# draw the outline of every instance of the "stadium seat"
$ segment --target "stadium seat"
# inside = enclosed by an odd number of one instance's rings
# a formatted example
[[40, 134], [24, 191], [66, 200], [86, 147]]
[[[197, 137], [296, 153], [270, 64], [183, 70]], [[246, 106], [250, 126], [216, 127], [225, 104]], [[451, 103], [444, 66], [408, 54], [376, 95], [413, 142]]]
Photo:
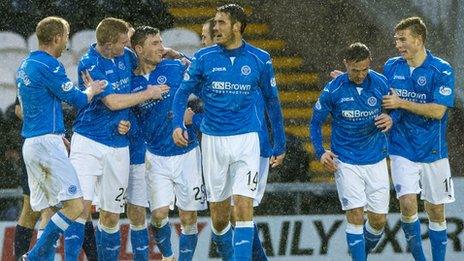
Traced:
[[15, 75], [18, 68], [21, 62], [27, 55], [27, 50], [21, 50], [23, 51], [8, 49], [0, 50], [0, 56], [3, 60], [7, 62], [0, 63], [0, 78], [1, 76], [0, 83], [5, 84], [9, 86], [15, 86]]
[[64, 51], [60, 57], [58, 59], [64, 66], [67, 70], [70, 66], [75, 66], [78, 62], [77, 58], [73, 51], [71, 50], [66, 50], [68, 51]]
[[183, 53], [190, 56], [197, 50], [201, 47], [201, 40], [198, 34], [188, 29], [182, 28], [173, 28], [171, 29], [165, 30], [161, 32], [161, 36], [163, 40], [164, 46], [170, 47]]
[[75, 84], [79, 83], [78, 82], [78, 74], [77, 70], [78, 70], [77, 64], [71, 64], [65, 67], [66, 71], [66, 73], [69, 79]]
[[38, 40], [36, 34], [37, 33], [33, 33], [33, 34], [29, 36], [27, 40], [28, 50], [30, 51], [34, 51], [38, 49]]
[[27, 49], [27, 45], [25, 39], [20, 35], [16, 33], [8, 31], [3, 31], [1, 32], [0, 33], [0, 50], [5, 50], [3, 49], [10, 50], [23, 50]]
[[16, 88], [11, 86], [0, 84], [0, 91], [2, 94], [1, 98], [0, 99], [0, 108], [4, 113], [8, 107], [14, 103], [16, 96], [16, 92], [17, 94]]
[[73, 35], [70, 42], [71, 44], [70, 46], [72, 51], [79, 57], [85, 53], [90, 45], [91, 44], [96, 42], [95, 30], [84, 30], [78, 32]]

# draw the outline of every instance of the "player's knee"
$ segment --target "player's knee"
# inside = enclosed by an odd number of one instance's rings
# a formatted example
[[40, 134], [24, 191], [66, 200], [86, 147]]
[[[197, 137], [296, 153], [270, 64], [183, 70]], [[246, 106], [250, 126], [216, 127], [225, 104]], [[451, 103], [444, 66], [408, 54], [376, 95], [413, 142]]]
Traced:
[[127, 211], [127, 215], [130, 221], [130, 222], [133, 226], [137, 226], [137, 227], [145, 225], [146, 219], [146, 212], [145, 208], [136, 206], [129, 204], [128, 203]]
[[185, 226], [189, 226], [195, 224], [196, 224], [197, 220], [197, 213], [194, 211], [181, 211], [179, 214], [180, 220], [182, 225]]
[[79, 217], [82, 213], [84, 209], [83, 201], [82, 198], [78, 198], [76, 199], [72, 199], [67, 201], [63, 203], [63, 207], [62, 212], [63, 212], [70, 218], [74, 220], [75, 219]]
[[118, 226], [119, 220], [119, 214], [108, 212], [101, 210], [100, 213], [100, 223], [106, 227], [112, 228]]
[[399, 199], [402, 215], [409, 216], [411, 216], [417, 214], [417, 201], [415, 193], [414, 195], [405, 195], [400, 197]]
[[169, 210], [169, 208], [161, 208], [159, 209], [155, 209], [152, 213], [152, 223], [156, 225], [156, 224], [160, 224], [164, 219], [168, 218]]
[[369, 221], [368, 221], [371, 227], [377, 230], [381, 230], [385, 227], [386, 223], [386, 215], [375, 215], [369, 217]]
[[445, 219], [444, 205], [442, 204], [437, 205], [425, 202], [427, 203], [423, 204], [425, 205], [425, 209], [428, 215], [429, 220], [435, 222], [443, 222]]

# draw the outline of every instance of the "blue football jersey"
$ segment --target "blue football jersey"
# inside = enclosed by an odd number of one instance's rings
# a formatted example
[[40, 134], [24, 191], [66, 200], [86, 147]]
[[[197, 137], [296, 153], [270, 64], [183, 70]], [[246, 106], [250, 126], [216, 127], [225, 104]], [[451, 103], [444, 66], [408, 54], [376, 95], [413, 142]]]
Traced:
[[317, 157], [320, 158], [325, 151], [322, 145], [322, 141], [321, 126], [329, 114], [332, 116], [331, 131], [331, 150], [338, 156], [341, 161], [349, 164], [360, 165], [373, 164], [378, 162], [386, 157], [388, 152], [387, 145], [387, 138], [385, 134], [375, 126], [375, 118], [382, 113], [382, 100], [383, 96], [388, 94], [388, 90], [385, 77], [375, 71], [369, 70], [368, 74], [362, 84], [358, 85], [350, 81], [347, 73], [344, 73], [328, 83], [323, 90], [318, 100], [314, 106], [312, 119], [310, 125], [310, 137], [314, 147]]
[[[429, 51], [427, 51], [427, 56], [422, 65], [412, 70], [405, 59], [401, 57], [396, 57], [388, 60], [384, 67], [384, 74], [387, 78], [389, 87], [396, 89], [397, 94], [402, 98], [417, 103], [434, 103], [443, 105], [447, 107], [453, 107], [454, 103], [454, 86], [455, 78], [453, 68], [445, 61], [435, 56]], [[394, 125], [389, 136], [390, 148], [390, 154], [404, 157], [415, 162], [433, 162], [440, 159], [448, 157], [448, 150], [446, 138], [446, 132], [448, 115], [447, 111], [441, 120], [429, 118], [412, 113], [402, 109], [402, 117], [398, 124]]]
[[87, 95], [74, 86], [72, 82], [67, 78], [63, 65], [53, 56], [43, 51], [33, 51], [22, 62], [17, 72], [16, 82], [19, 89], [18, 95], [23, 111], [23, 118], [22, 137], [27, 138], [53, 133], [60, 134], [64, 133], [64, 128], [62, 107], [61, 100], [80, 109], [88, 104], [88, 100]]
[[[135, 65], [135, 56], [132, 51], [126, 48], [123, 55], [110, 59], [104, 57], [96, 50], [96, 46], [94, 43], [85, 55], [81, 59], [78, 68], [79, 76], [83, 71], [88, 71], [94, 80], [105, 80], [109, 83], [104, 92], [96, 96], [92, 102], [87, 106], [79, 110], [73, 126], [74, 131], [97, 142], [113, 147], [123, 147], [128, 146], [128, 141], [126, 135], [120, 135], [117, 130], [117, 126], [121, 120], [129, 120], [129, 110], [125, 109], [114, 111], [110, 110], [102, 101], [103, 98], [111, 94], [125, 94], [130, 93], [132, 68], [133, 69]], [[81, 77], [79, 77], [79, 85], [83, 87], [83, 82]]]
[[133, 75], [132, 92], [138, 92], [146, 89], [148, 85], [167, 84], [170, 88], [169, 92], [163, 96], [163, 99], [157, 100], [152, 99], [145, 102], [134, 107], [133, 110], [137, 118], [140, 127], [147, 143], [147, 150], [154, 154], [161, 156], [171, 156], [184, 154], [198, 146], [198, 140], [194, 128], [192, 127], [187, 128], [189, 143], [187, 147], [180, 147], [176, 146], [172, 138], [173, 126], [172, 122], [173, 118], [172, 105], [174, 95], [178, 89], [181, 83], [185, 69], [184, 65], [178, 60], [162, 60], [150, 74], [146, 75]]
[[[174, 127], [183, 127], [182, 119], [188, 95], [194, 92], [200, 93], [204, 104], [204, 119], [201, 124], [201, 132], [213, 136], [228, 136], [261, 131], [262, 122], [257, 109], [255, 92], [260, 89], [274, 127], [283, 128], [283, 123], [277, 88], [271, 59], [268, 53], [243, 41], [242, 47], [232, 50], [228, 50], [218, 45], [214, 45], [199, 50], [195, 55], [174, 100], [173, 108], [174, 114]], [[283, 152], [285, 148], [285, 141], [279, 141], [277, 151]]]

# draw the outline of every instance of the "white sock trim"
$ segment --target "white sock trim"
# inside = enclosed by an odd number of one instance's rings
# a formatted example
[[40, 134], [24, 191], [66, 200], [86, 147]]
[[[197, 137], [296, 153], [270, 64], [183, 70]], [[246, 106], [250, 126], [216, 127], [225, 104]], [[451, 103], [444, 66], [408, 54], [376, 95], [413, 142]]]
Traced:
[[231, 229], [231, 225], [230, 222], [229, 222], [225, 229], [221, 231], [217, 231], [214, 227], [215, 226], [211, 226], [212, 232], [216, 235], [221, 236], [225, 234]]
[[37, 240], [40, 238], [44, 231], [44, 229], [39, 229], [36, 236]]
[[413, 223], [417, 221], [418, 219], [418, 215], [417, 213], [411, 216], [409, 216], [401, 215], [401, 221], [404, 223]]
[[105, 226], [101, 224], [101, 223], [99, 220], [98, 226], [102, 232], [106, 232], [108, 234], [113, 234], [118, 232], [119, 230], [119, 225], [118, 223], [115, 227], [111, 228]]
[[69, 224], [57, 213], [56, 213], [51, 217], [51, 221], [52, 221], [63, 231], [65, 231], [69, 226]]
[[378, 230], [374, 228], [370, 225], [369, 220], [367, 220], [365, 224], [365, 227], [368, 232], [374, 235], [377, 235], [378, 236], [382, 234], [384, 230], [384, 228], [383, 228], [380, 230]]
[[437, 231], [442, 231], [447, 229], [447, 226], [446, 221], [442, 222], [434, 222], [429, 220], [429, 224], [428, 226], [430, 230]]
[[86, 221], [86, 219], [80, 217], [76, 219], [75, 222], [85, 225]]
[[130, 230], [137, 231], [143, 230], [147, 228], [146, 224], [140, 225], [142, 226], [137, 226], [130, 224]]
[[364, 233], [363, 229], [363, 225], [357, 225], [349, 223], [346, 224], [346, 230], [345, 228], [346, 233], [359, 235]]
[[236, 221], [235, 223], [235, 227], [237, 228], [242, 227], [254, 227], [254, 222], [252, 221]]
[[195, 224], [185, 225], [186, 226], [182, 225], [181, 227], [182, 233], [185, 235], [194, 235], [198, 233], [197, 223], [193, 223]]

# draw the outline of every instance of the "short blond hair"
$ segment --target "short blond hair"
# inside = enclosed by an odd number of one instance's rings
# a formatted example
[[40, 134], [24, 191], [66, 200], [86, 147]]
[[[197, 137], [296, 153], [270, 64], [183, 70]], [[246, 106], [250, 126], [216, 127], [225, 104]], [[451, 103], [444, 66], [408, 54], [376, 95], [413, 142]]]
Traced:
[[102, 20], [98, 25], [96, 29], [96, 37], [98, 45], [103, 45], [107, 43], [114, 43], [118, 41], [120, 34], [127, 34], [129, 29], [129, 24], [123, 20], [117, 18], [109, 17]]
[[64, 35], [67, 28], [69, 33], [69, 24], [64, 18], [54, 16], [50, 16], [43, 19], [37, 24], [36, 29], [36, 33], [39, 45], [45, 45], [50, 44], [53, 40], [55, 36], [60, 35]]

